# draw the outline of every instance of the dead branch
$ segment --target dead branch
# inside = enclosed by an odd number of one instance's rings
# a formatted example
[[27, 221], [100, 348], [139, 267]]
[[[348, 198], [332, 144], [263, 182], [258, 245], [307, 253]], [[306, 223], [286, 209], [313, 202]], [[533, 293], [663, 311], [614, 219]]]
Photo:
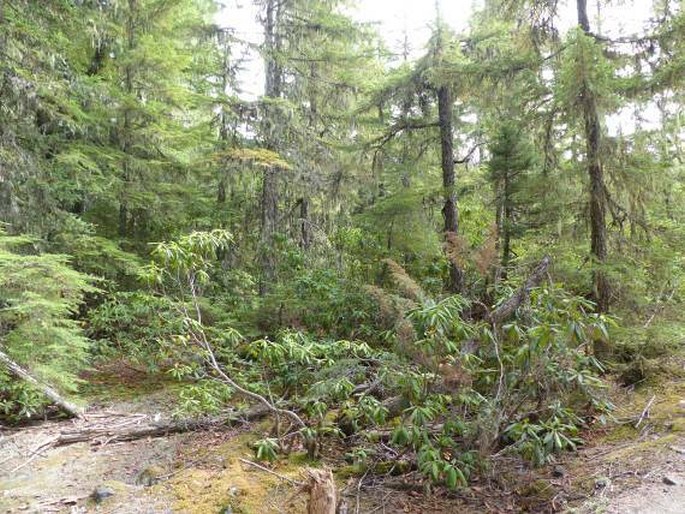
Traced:
[[653, 395], [643, 410], [638, 420], [635, 425], [636, 430], [637, 429], [644, 419], [649, 417], [650, 410], [653, 403], [656, 397], [657, 396]]
[[288, 477], [281, 474], [275, 472], [266, 467], [254, 462], [247, 460], [248, 459], [239, 458], [238, 460], [243, 463], [250, 466], [277, 477], [282, 480], [286, 481], [296, 486], [301, 487], [305, 484], [299, 481], [294, 480]]
[[242, 396], [257, 402], [277, 416], [281, 415], [289, 418], [300, 428], [304, 428], [307, 426], [295, 411], [279, 408], [262, 395], [251, 391], [243, 387], [230, 377], [219, 363], [217, 359], [212, 346], [207, 338], [203, 327], [201, 310], [199, 306], [198, 294], [198, 290], [193, 274], [189, 278], [189, 287], [193, 305], [195, 312], [195, 317], [191, 316], [184, 306], [182, 311], [186, 319], [192, 323], [189, 323], [194, 340], [205, 352], [205, 357], [208, 364], [216, 373], [219, 380], [228, 385]]
[[502, 304], [489, 314], [488, 318], [493, 325], [499, 325], [513, 315], [520, 305], [525, 302], [533, 288], [538, 287], [545, 277], [552, 260], [549, 256], [545, 256], [535, 268], [524, 284], [519, 288], [517, 292], [505, 301]]
[[138, 415], [132, 417], [129, 423], [114, 424], [105, 422], [91, 423], [72, 429], [61, 431], [58, 436], [50, 440], [39, 448], [54, 447], [90, 441], [101, 444], [115, 442], [131, 441], [149, 437], [161, 437], [173, 434], [208, 429], [220, 426], [232, 426], [243, 421], [251, 421], [259, 419], [269, 414], [270, 410], [260, 406], [251, 409], [240, 415], [236, 413], [227, 414], [218, 417], [189, 420], [150, 421], [148, 417], [142, 418]]
[[83, 411], [74, 404], [65, 399], [54, 389], [48, 385], [41, 382], [30, 374], [30, 373], [13, 360], [5, 353], [0, 350], [0, 360], [12, 375], [30, 384], [38, 389], [57, 406], [72, 417], [83, 418]]

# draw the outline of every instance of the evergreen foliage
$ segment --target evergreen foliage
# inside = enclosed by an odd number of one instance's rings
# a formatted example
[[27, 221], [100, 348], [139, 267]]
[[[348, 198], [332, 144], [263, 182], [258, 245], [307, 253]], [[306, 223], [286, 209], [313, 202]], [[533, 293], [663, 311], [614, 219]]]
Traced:
[[[69, 267], [69, 256], [50, 254], [35, 254], [31, 249], [33, 241], [28, 237], [8, 236], [0, 231], [0, 350], [35, 374], [43, 382], [55, 385], [66, 391], [75, 391], [78, 383], [78, 373], [87, 363], [90, 341], [84, 336], [80, 322], [75, 319], [86, 295], [97, 291], [93, 284], [93, 278]], [[11, 419], [34, 416], [44, 402], [39, 393], [30, 389], [26, 384], [16, 383], [3, 372], [0, 376], [0, 404], [3, 414]]]

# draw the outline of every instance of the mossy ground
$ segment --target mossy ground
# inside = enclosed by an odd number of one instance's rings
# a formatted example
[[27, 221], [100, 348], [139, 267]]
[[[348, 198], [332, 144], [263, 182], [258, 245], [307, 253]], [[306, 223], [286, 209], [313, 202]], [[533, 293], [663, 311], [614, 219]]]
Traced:
[[144, 369], [130, 364], [122, 360], [102, 364], [84, 372], [82, 378], [84, 382], [80, 388], [79, 394], [90, 403], [96, 402], [107, 403], [143, 399], [157, 393], [171, 394], [182, 385], [169, 375], [161, 372], [151, 373]]
[[648, 501], [648, 496], [654, 494], [652, 481], [660, 482], [662, 474], [669, 471], [676, 472], [680, 467], [677, 449], [685, 445], [685, 380], [683, 376], [684, 357], [672, 357], [659, 374], [653, 375], [647, 380], [631, 388], [615, 388], [611, 395], [616, 408], [615, 421], [603, 429], [595, 428], [589, 436], [588, 444], [576, 454], [564, 458], [564, 464], [568, 470], [568, 480], [559, 488], [569, 500], [568, 506], [569, 512], [595, 513], [617, 511], [612, 505], [612, 498], [623, 497], [629, 494], [644, 495], [643, 500]]
[[[289, 481], [245, 463], [244, 461], [254, 461], [253, 443], [262, 437], [268, 426], [265, 422], [246, 431], [234, 433], [227, 438], [225, 434], [199, 433], [192, 436], [177, 459], [178, 468], [168, 480], [155, 486], [159, 492], [164, 491], [174, 498], [174, 512], [193, 514], [220, 513], [230, 507], [230, 512], [244, 514], [259, 514], [269, 512], [303, 512], [305, 495], [297, 493], [298, 487]], [[302, 453], [296, 453], [288, 457], [281, 458], [272, 463], [258, 463], [273, 472], [294, 482], [301, 480], [301, 471], [312, 464]]]

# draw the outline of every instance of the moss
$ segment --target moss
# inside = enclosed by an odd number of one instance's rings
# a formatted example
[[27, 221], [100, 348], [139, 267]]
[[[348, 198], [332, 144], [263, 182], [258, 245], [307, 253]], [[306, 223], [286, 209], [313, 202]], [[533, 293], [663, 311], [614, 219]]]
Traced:
[[635, 439], [639, 434], [638, 430], [635, 429], [631, 423], [625, 423], [617, 426], [608, 432], [603, 436], [599, 438], [598, 442], [605, 443], [619, 443], [621, 442]]
[[542, 479], [538, 479], [519, 488], [516, 492], [521, 496], [527, 498], [533, 498], [537, 500], [550, 500], [555, 496], [556, 492], [555, 487], [546, 480]]
[[137, 369], [121, 361], [102, 366], [100, 369], [91, 370], [83, 374], [82, 378], [86, 380], [80, 387], [80, 394], [89, 401], [131, 400], [162, 391], [170, 394], [179, 389], [183, 384], [164, 373], [149, 373], [145, 370]]
[[670, 432], [675, 433], [681, 433], [685, 432], [685, 418], [679, 417], [665, 422], [665, 426]]
[[355, 464], [351, 465], [347, 465], [339, 467], [334, 470], [335, 477], [340, 480], [345, 480], [351, 477], [357, 476], [361, 474], [360, 471], [361, 471], [359, 466]]
[[291, 465], [298, 466], [312, 466], [317, 467], [320, 462], [320, 459], [312, 459], [308, 456], [307, 452], [294, 452], [289, 454], [287, 458], [287, 462]]
[[[296, 491], [295, 486], [273, 475], [245, 464], [240, 459], [253, 460], [253, 453], [250, 448], [253, 442], [262, 437], [258, 432], [249, 432], [238, 436], [223, 444], [210, 449], [216, 463], [218, 457], [223, 464], [222, 469], [205, 469], [192, 467], [176, 473], [168, 482], [153, 487], [170, 490], [175, 499], [174, 512], [189, 514], [208, 514], [224, 512], [228, 510], [236, 514], [261, 514], [265, 512], [302, 512], [304, 497], [296, 499], [291, 506], [283, 506], [284, 501]], [[294, 480], [298, 480], [302, 462], [301, 454], [295, 454], [274, 464], [273, 471]]]
[[395, 460], [391, 461], [385, 461], [379, 462], [375, 465], [373, 470], [375, 474], [383, 475], [390, 474], [394, 476], [401, 475], [406, 473], [411, 470], [411, 463], [406, 460]]
[[138, 474], [136, 478], [136, 484], [141, 485], [147, 487], [151, 486], [159, 482], [165, 475], [165, 470], [159, 466], [153, 465], [147, 467]]

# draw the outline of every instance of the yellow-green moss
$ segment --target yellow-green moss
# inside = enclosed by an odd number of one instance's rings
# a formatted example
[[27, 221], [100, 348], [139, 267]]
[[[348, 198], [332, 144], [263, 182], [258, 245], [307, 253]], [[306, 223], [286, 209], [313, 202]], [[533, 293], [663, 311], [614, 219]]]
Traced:
[[[214, 458], [219, 457], [223, 465], [223, 469], [204, 469], [200, 467], [192, 467], [179, 472], [166, 483], [154, 486], [169, 489], [175, 499], [174, 512], [186, 514], [218, 514], [228, 507], [236, 514], [257, 514], [279, 511], [296, 513], [302, 511], [304, 498], [295, 498], [292, 506], [284, 506], [283, 502], [297, 490], [294, 485], [278, 477], [245, 464], [240, 459], [253, 460], [253, 453], [250, 447], [253, 442], [262, 437], [259, 433], [250, 432], [238, 436], [208, 451]], [[273, 471], [295, 481], [300, 480], [300, 458], [295, 454], [291, 459], [283, 459], [273, 464]]]
[[527, 498], [533, 498], [537, 500], [551, 500], [556, 494], [555, 488], [547, 480], [539, 479], [523, 486], [516, 491], [521, 496]]

